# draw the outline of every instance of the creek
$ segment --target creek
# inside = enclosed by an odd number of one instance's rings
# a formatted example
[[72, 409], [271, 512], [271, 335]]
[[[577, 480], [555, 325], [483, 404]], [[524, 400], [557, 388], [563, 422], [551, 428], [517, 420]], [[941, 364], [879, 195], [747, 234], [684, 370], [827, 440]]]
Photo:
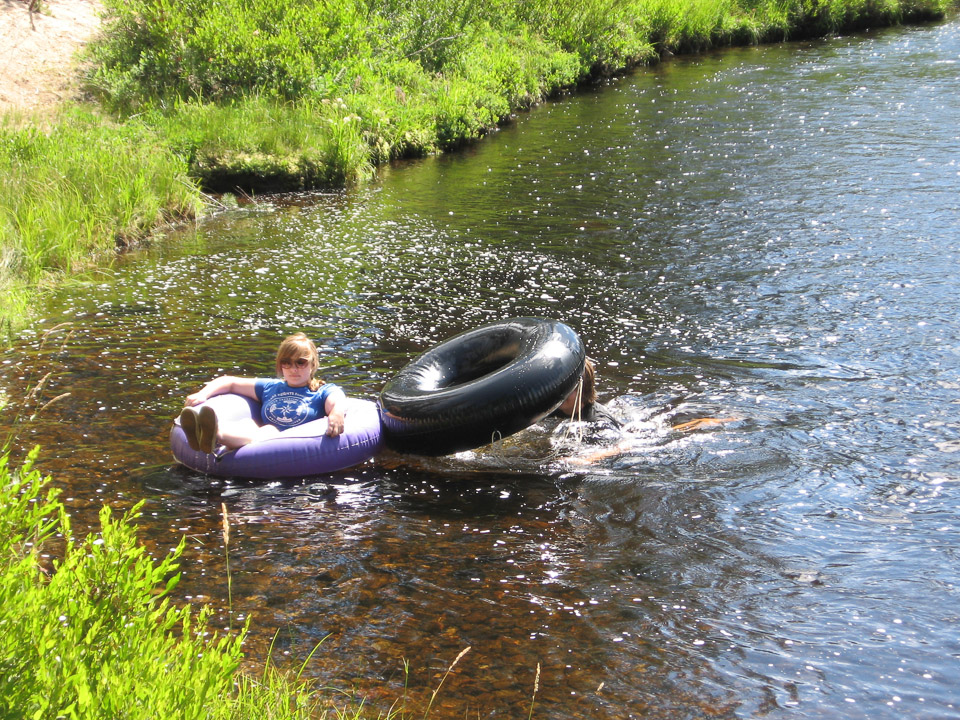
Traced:
[[[395, 703], [415, 713], [435, 718], [616, 718], [753, 717], [960, 718], [960, 564], [960, 124], [960, 21], [812, 42], [745, 48], [678, 58], [541, 106], [461, 153], [384, 168], [374, 184], [351, 192], [277, 196], [215, 216], [99, 273], [75, 278], [42, 307], [42, 319], [0, 358], [0, 385], [11, 399], [2, 423], [9, 428], [27, 390], [49, 372], [41, 400], [68, 394], [18, 426], [17, 449], [42, 445], [39, 466], [61, 487], [78, 531], [93, 527], [103, 502], [122, 509], [145, 499], [139, 534], [156, 554], [188, 538], [176, 600], [213, 604], [217, 628], [254, 618], [246, 655], [254, 672], [272, 650], [274, 662], [296, 668], [320, 642], [304, 674], [383, 710]], [[301, 329], [319, 341], [324, 375], [356, 397], [375, 398], [382, 384], [418, 352], [461, 330], [516, 314], [556, 317], [576, 329], [598, 364], [600, 398], [630, 423], [617, 438], [547, 421], [489, 448], [430, 460], [387, 453], [347, 472], [287, 482], [223, 481], [189, 472], [171, 461], [166, 434], [186, 395], [217, 374], [269, 375], [280, 337]], [[623, 452], [583, 467], [569, 460], [617, 441]], [[229, 512], [232, 604], [228, 604], [221, 504]], [[724, 418], [683, 430], [675, 426], [701, 418]]]

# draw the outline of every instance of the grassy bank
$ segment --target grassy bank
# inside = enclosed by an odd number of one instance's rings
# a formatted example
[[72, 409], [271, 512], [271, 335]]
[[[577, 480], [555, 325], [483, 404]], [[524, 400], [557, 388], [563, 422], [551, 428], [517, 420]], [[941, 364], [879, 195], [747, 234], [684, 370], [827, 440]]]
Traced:
[[188, 162], [192, 176], [209, 189], [285, 189], [348, 184], [368, 176], [372, 166], [389, 160], [449, 150], [477, 138], [511, 115], [565, 88], [657, 59], [666, 52], [692, 52], [715, 46], [765, 42], [942, 16], [949, 0], [584, 0], [575, 4], [559, 0], [348, 0], [337, 3], [296, 0], [197, 0], [172, 4], [156, 0], [104, 0], [109, 12], [103, 40], [92, 47], [93, 66], [87, 85], [104, 106], [121, 118], [133, 114], [159, 131], [169, 147]]
[[201, 210], [201, 197], [183, 159], [170, 150], [156, 132], [139, 123], [117, 123], [97, 114], [74, 107], [40, 124], [21, 117], [0, 117], [0, 238], [0, 336], [10, 332], [26, 312], [30, 300], [38, 289], [79, 269], [109, 261], [120, 248], [136, 243], [168, 221], [194, 216]]
[[721, 45], [767, 42], [942, 16], [952, 0], [589, 0], [577, 3], [553, 0], [344, 0], [335, 4], [313, 0], [107, 0], [103, 38], [91, 47], [87, 87], [100, 104], [96, 113], [73, 109], [52, 120], [0, 118], [0, 299], [0, 333], [8, 333], [23, 321], [31, 297], [47, 282], [108, 258], [169, 220], [193, 217], [202, 206], [200, 189], [286, 190], [349, 185], [367, 178], [378, 163], [455, 148], [480, 136], [506, 118], [564, 88], [656, 59], [666, 52], [690, 52]]

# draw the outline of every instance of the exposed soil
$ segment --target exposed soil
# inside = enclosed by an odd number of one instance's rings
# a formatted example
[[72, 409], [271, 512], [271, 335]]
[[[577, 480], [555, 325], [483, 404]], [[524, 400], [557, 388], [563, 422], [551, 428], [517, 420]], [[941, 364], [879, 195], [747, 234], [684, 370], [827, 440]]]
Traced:
[[78, 96], [78, 78], [79, 64], [75, 57], [78, 49], [92, 38], [100, 27], [101, 3], [97, 0], [0, 0], [0, 112], [19, 109], [27, 111], [52, 109], [62, 102]]

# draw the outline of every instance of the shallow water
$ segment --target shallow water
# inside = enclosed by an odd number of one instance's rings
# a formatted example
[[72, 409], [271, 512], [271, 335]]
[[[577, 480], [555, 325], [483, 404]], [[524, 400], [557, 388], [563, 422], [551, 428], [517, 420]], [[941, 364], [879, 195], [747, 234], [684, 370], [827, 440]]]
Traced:
[[[298, 664], [322, 640], [305, 673], [384, 709], [396, 701], [421, 716], [449, 666], [467, 648], [430, 706], [430, 717], [545, 717], [566, 719], [794, 716], [818, 718], [957, 717], [960, 457], [960, 278], [960, 22], [951, 22], [812, 43], [742, 49], [675, 60], [537, 109], [463, 154], [388, 168], [374, 186], [353, 193], [269, 198], [182, 231], [164, 248], [127, 258], [111, 272], [79, 279], [46, 307], [43, 320], [0, 360], [1, 384], [14, 400], [50, 371], [39, 404], [69, 392], [21, 427], [18, 444], [43, 444], [40, 463], [64, 489], [79, 526], [92, 525], [103, 501], [122, 508], [145, 499], [141, 536], [158, 553], [188, 537], [179, 598], [215, 603], [221, 627], [255, 616], [248, 652], [251, 667], [261, 666], [275, 632], [274, 659]], [[617, 437], [547, 422], [489, 449], [429, 460], [390, 455], [334, 476], [279, 483], [216, 481], [172, 465], [165, 435], [186, 394], [217, 373], [267, 374], [280, 336], [302, 328], [322, 342], [325, 377], [368, 399], [414, 354], [453, 333], [501, 317], [525, 314], [555, 316], [577, 329], [600, 366], [600, 396], [631, 424]], [[233, 606], [228, 610], [220, 503], [230, 512]], [[622, 441], [624, 452], [585, 467], [570, 460]], [[673, 426], [702, 416], [733, 419], [683, 432]]]

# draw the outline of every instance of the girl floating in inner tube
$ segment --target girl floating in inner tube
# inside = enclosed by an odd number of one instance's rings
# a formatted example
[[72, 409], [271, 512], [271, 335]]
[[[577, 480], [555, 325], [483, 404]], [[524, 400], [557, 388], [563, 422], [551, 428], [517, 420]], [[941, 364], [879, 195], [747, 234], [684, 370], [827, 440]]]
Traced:
[[[319, 366], [319, 355], [315, 344], [302, 332], [286, 337], [278, 348], [275, 361], [276, 379], [224, 376], [212, 380], [197, 392], [188, 396], [179, 420], [191, 449], [213, 454], [219, 446], [235, 449], [253, 442], [277, 436], [281, 430], [326, 417], [328, 437], [336, 437], [343, 432], [346, 397], [342, 389], [313, 376]], [[231, 392], [261, 402], [261, 426], [253, 418], [221, 425], [213, 408], [202, 404], [211, 397]]]

